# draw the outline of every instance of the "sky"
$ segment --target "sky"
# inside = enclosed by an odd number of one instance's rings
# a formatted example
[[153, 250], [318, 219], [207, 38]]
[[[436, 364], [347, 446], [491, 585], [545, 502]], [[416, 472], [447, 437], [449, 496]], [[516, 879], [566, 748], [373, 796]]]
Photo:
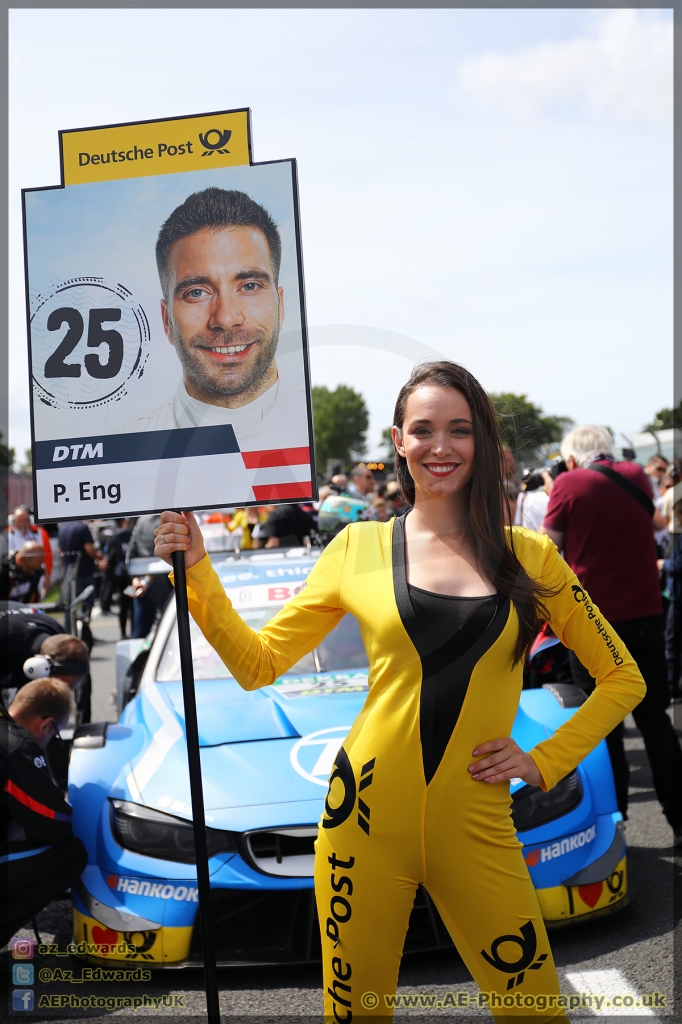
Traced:
[[522, 392], [549, 413], [606, 425], [630, 436], [672, 401], [673, 180], [672, 175], [672, 10], [192, 10], [10, 10], [10, 441], [20, 457], [30, 442], [20, 189], [59, 184], [58, 130], [251, 107], [255, 161], [298, 158], [302, 236], [313, 384], [350, 385], [364, 394], [370, 411], [369, 455], [379, 454], [381, 432], [391, 421], [394, 399], [415, 361], [439, 355], [465, 364], [489, 390]]

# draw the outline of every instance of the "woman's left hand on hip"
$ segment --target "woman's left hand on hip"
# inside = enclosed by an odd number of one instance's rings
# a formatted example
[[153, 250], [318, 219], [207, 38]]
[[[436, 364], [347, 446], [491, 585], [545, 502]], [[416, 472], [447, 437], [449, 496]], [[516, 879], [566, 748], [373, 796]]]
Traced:
[[491, 783], [507, 781], [517, 777], [530, 785], [540, 786], [543, 780], [540, 772], [532, 758], [518, 746], [512, 738], [504, 737], [487, 742], [476, 747], [472, 753], [472, 757], [479, 757], [483, 759], [470, 765], [468, 769], [473, 780]]

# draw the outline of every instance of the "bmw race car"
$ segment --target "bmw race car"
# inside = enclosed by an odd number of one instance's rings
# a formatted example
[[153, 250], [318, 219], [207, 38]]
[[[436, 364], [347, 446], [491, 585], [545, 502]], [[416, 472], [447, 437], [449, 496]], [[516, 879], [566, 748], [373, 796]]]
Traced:
[[[321, 958], [313, 888], [314, 845], [328, 780], [337, 751], [364, 702], [368, 686], [367, 661], [357, 621], [347, 614], [323, 642], [271, 686], [254, 692], [243, 691], [193, 623], [192, 638], [211, 884], [212, 916], [219, 965], [308, 962]], [[119, 723], [83, 725], [75, 734], [69, 770], [69, 796], [73, 807], [74, 829], [88, 849], [88, 865], [72, 897], [76, 949], [91, 960], [177, 967], [201, 963], [197, 889], [175, 607], [171, 600], [150, 645], [131, 640], [120, 644], [121, 659], [133, 660]], [[512, 813], [547, 925], [562, 924], [609, 912], [627, 903], [626, 851], [607, 750], [603, 743], [549, 793], [515, 779], [511, 785]], [[315, 562], [315, 553], [303, 548], [285, 552], [223, 553], [210, 556], [237, 610], [253, 628], [259, 629], [300, 589]], [[527, 750], [563, 723], [585, 697], [571, 685], [523, 691], [512, 735]], [[452, 944], [426, 891], [418, 890], [405, 951], [432, 949]]]

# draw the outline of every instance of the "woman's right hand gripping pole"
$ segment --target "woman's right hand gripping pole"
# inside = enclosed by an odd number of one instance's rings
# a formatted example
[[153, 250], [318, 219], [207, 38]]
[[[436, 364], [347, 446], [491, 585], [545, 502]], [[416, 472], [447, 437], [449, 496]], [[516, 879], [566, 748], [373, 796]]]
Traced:
[[176, 551], [184, 551], [185, 568], [189, 569], [203, 559], [206, 554], [202, 533], [192, 511], [180, 513], [169, 511], [161, 512], [160, 525], [155, 530], [155, 554], [172, 566], [172, 553]]

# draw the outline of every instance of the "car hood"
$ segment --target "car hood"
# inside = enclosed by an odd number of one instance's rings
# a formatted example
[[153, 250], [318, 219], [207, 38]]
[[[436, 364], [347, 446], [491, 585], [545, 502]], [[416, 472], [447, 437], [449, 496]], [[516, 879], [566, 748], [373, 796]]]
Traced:
[[[367, 687], [367, 671], [283, 677], [276, 684], [256, 691], [244, 691], [234, 679], [200, 680], [195, 687], [198, 717], [204, 795], [208, 824], [216, 828], [237, 829], [259, 827], [259, 820], [292, 824], [317, 820], [336, 752], [363, 706]], [[137, 707], [154, 740], [128, 768], [120, 783], [129, 777], [134, 786], [123, 786], [144, 803], [191, 819], [191, 806], [184, 728], [184, 711], [181, 682], [170, 682], [144, 687]], [[528, 750], [554, 731], [519, 707], [512, 734], [522, 748]], [[519, 779], [512, 782], [512, 792], [524, 784]]]
[[[196, 687], [204, 799], [209, 826], [239, 830], [267, 824], [307, 823], [318, 820], [335, 754], [364, 704], [367, 672], [335, 678], [285, 677], [281, 685], [245, 693], [234, 680], [200, 681]], [[136, 702], [136, 715], [151, 735], [151, 740], [121, 773], [114, 794], [191, 819], [191, 809], [181, 684], [167, 683], [144, 687]], [[327, 693], [330, 682], [343, 692]]]
[[[200, 746], [207, 747], [228, 743], [239, 743], [251, 740], [258, 741], [296, 736], [298, 732], [278, 703], [260, 690], [250, 692], [244, 691], [234, 679], [200, 681], [195, 688]], [[184, 726], [184, 706], [181, 682], [158, 684]]]
[[[338, 723], [340, 714], [344, 720], [348, 718], [349, 702], [355, 707], [353, 719], [361, 708], [367, 689], [367, 671], [352, 670], [347, 672], [323, 673], [315, 675], [282, 677], [275, 685], [253, 691], [244, 691], [234, 679], [200, 680], [195, 687], [198, 720], [199, 742], [201, 747], [298, 737], [313, 730]], [[160, 694], [176, 714], [184, 730], [184, 706], [181, 682], [157, 684]]]

